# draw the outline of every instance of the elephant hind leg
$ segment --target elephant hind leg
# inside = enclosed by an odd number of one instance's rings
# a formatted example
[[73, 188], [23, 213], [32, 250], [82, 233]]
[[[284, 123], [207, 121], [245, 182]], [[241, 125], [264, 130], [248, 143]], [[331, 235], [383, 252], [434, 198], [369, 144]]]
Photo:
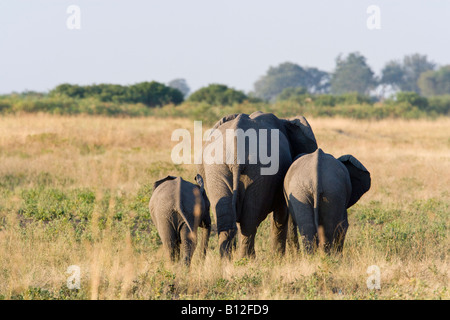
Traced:
[[208, 188], [208, 195], [211, 205], [211, 209], [215, 216], [217, 227], [217, 231], [219, 235], [219, 249], [221, 257], [230, 258], [231, 254], [232, 242], [237, 231], [236, 218], [236, 208], [233, 208], [233, 195], [232, 184], [233, 178], [229, 170], [218, 166], [205, 168], [206, 179], [206, 184]]
[[300, 249], [298, 237], [297, 226], [293, 219], [291, 215], [289, 213], [288, 222], [287, 240], [287, 244], [294, 250], [297, 251]]
[[256, 230], [248, 232], [247, 229], [243, 234], [241, 230], [241, 234], [239, 238], [240, 242], [240, 258], [248, 257], [253, 258], [256, 256], [254, 245], [256, 233]]
[[289, 219], [289, 214], [286, 206], [283, 204], [276, 208], [273, 212], [273, 219], [271, 229], [273, 245], [274, 252], [278, 252], [283, 255], [285, 253], [287, 236], [288, 235]]
[[239, 223], [239, 233], [240, 231], [239, 240], [239, 254], [240, 258], [248, 257], [253, 258], [256, 256], [255, 247], [255, 239], [258, 227], [261, 222], [257, 220], [258, 214], [256, 213], [260, 212], [260, 208], [253, 203], [248, 201], [244, 203], [243, 210], [246, 214], [241, 216]]
[[197, 240], [195, 235], [191, 232], [186, 224], [185, 223], [182, 227], [180, 232], [181, 244], [180, 252], [183, 263], [189, 266], [195, 249], [196, 248]]
[[322, 201], [320, 209], [320, 224], [324, 226], [325, 244], [325, 251], [329, 252], [333, 250], [341, 251], [343, 247], [344, 242], [346, 233], [348, 228], [347, 213], [345, 207], [345, 200], [341, 197], [328, 197], [329, 201]]
[[180, 256], [180, 242], [175, 230], [174, 230], [167, 228], [163, 232], [159, 232], [162, 243], [163, 244], [164, 250], [169, 256], [171, 261], [174, 262], [178, 261]]
[[221, 257], [230, 259], [233, 247], [235, 247], [235, 238], [237, 231], [237, 227], [235, 228], [226, 230], [219, 233], [219, 249]]
[[306, 250], [306, 252], [311, 253], [318, 247], [318, 236], [314, 220], [314, 210], [307, 198], [297, 197], [291, 195], [289, 198], [289, 212], [294, 220], [294, 222], [297, 226], [304, 246]]
[[338, 223], [336, 228], [335, 229], [333, 237], [333, 243], [332, 247], [338, 252], [342, 252], [346, 235], [349, 226], [347, 218], [347, 213], [345, 213], [345, 215], [343, 219], [339, 222]]

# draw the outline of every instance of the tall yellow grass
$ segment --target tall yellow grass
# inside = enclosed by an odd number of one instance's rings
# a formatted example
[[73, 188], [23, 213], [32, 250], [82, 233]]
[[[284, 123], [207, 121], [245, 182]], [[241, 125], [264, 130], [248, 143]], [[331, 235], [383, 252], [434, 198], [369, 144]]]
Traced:
[[[448, 240], [450, 168], [450, 119], [424, 120], [386, 120], [378, 121], [319, 118], [308, 119], [315, 133], [319, 146], [326, 152], [335, 155], [354, 154], [372, 174], [372, 188], [349, 213], [350, 226], [343, 254], [327, 256], [319, 254], [309, 256], [289, 250], [283, 258], [273, 254], [268, 238], [269, 220], [264, 221], [258, 232], [256, 244], [257, 257], [251, 260], [232, 258], [230, 262], [221, 260], [218, 255], [216, 234], [212, 234], [210, 248], [204, 261], [195, 253], [190, 269], [168, 262], [159, 248], [148, 248], [135, 238], [127, 225], [114, 222], [115, 197], [111, 197], [106, 219], [100, 215], [100, 208], [95, 208], [90, 226], [91, 237], [76, 241], [76, 230], [67, 223], [55, 221], [46, 223], [23, 218], [19, 213], [22, 204], [21, 189], [38, 187], [34, 178], [44, 171], [57, 179], [52, 182], [58, 189], [85, 187], [96, 191], [96, 207], [106, 190], [110, 190], [119, 197], [135, 195], [142, 186], [168, 174], [181, 175], [192, 181], [196, 172], [194, 165], [174, 166], [170, 159], [170, 152], [175, 143], [170, 141], [172, 130], [179, 128], [193, 129], [193, 122], [185, 119], [73, 117], [38, 114], [0, 117], [0, 178], [19, 173], [28, 177], [20, 187], [0, 193], [0, 298], [121, 299], [325, 299], [449, 299], [449, 281]], [[66, 289], [67, 269], [71, 264], [81, 267], [81, 290], [71, 291]], [[371, 290], [366, 287], [367, 269], [371, 265], [378, 265], [381, 271], [381, 290]], [[421, 238], [421, 226], [424, 222], [446, 233], [437, 243], [429, 232]], [[400, 220], [415, 233], [406, 232], [402, 241], [401, 226], [395, 229]], [[377, 214], [385, 214], [386, 221], [376, 222]], [[437, 203], [420, 215], [423, 205]], [[389, 231], [388, 221], [393, 221], [391, 238]], [[402, 249], [402, 242], [415, 247]]]

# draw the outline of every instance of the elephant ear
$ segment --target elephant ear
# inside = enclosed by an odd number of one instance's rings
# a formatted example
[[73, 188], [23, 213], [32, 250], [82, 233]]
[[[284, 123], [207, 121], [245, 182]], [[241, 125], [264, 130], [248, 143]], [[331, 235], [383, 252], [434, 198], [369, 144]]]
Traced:
[[248, 116], [252, 119], [256, 118], [261, 115], [263, 115], [265, 114], [261, 111], [256, 111], [254, 112]]
[[200, 188], [201, 192], [204, 192], [204, 182], [202, 176], [199, 174], [197, 174], [194, 179], [195, 179], [196, 182]]
[[241, 114], [237, 113], [235, 114], [233, 114], [225, 116], [218, 121], [216, 123], [213, 127], [212, 129], [214, 130], [216, 129], [226, 122], [233, 120], [239, 116]]
[[365, 193], [369, 190], [371, 185], [371, 181], [370, 172], [365, 168], [361, 162], [351, 155], [343, 155], [337, 159], [342, 162], [348, 170], [350, 177], [352, 187], [352, 191], [350, 199], [346, 207], [349, 208], [357, 202], [362, 196]]
[[153, 186], [153, 191], [160, 185], [166, 181], [170, 180], [174, 180], [177, 178], [173, 176], [171, 176], [170, 175], [166, 177], [155, 182]]
[[288, 120], [283, 120], [291, 147], [291, 150], [293, 150], [292, 158], [294, 158], [298, 155], [302, 153], [312, 153], [318, 148], [316, 140], [313, 132], [307, 120], [303, 116], [299, 116], [301, 117]]

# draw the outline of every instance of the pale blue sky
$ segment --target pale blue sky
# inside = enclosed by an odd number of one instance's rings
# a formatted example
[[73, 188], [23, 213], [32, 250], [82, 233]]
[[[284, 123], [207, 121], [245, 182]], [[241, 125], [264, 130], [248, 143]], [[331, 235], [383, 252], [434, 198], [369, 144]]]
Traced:
[[[252, 90], [254, 82], [272, 66], [288, 61], [332, 72], [337, 54], [358, 51], [366, 57], [368, 62], [377, 74], [388, 60], [401, 59], [404, 55], [419, 52], [441, 65], [450, 64], [450, 1], [440, 0], [383, 0], [349, 0], [345, 1], [329, 0], [308, 1], [294, 0], [160, 0], [156, 1], [72, 0], [0, 0], [0, 93], [28, 90], [46, 91], [63, 82], [83, 84], [102, 83], [132, 84], [137, 82], [154, 80], [165, 83], [175, 78], [185, 78], [192, 90], [213, 83], [222, 83], [247, 92]], [[73, 4], [81, 8], [81, 30], [70, 30], [66, 27], [67, 7]], [[369, 30], [366, 26], [367, 15], [366, 10], [369, 5], [378, 5], [381, 10], [381, 30]]]

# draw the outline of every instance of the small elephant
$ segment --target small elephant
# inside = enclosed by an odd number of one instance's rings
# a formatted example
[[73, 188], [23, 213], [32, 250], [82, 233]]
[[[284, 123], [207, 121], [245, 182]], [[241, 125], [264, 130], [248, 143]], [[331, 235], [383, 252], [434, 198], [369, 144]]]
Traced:
[[[369, 190], [371, 183], [370, 173], [353, 155], [344, 155], [337, 159], [331, 155], [324, 153], [320, 148], [312, 153], [299, 155], [289, 168], [284, 181], [284, 194], [293, 223], [297, 225], [301, 236], [303, 237], [306, 250], [310, 252], [319, 245], [319, 237], [323, 240], [324, 250], [328, 253], [332, 247], [339, 252], [342, 251], [345, 237], [348, 228], [347, 209], [357, 202], [363, 194]], [[323, 233], [319, 231], [322, 227]]]
[[181, 257], [185, 264], [189, 266], [197, 243], [197, 228], [202, 227], [204, 231], [201, 246], [201, 252], [203, 257], [206, 253], [207, 247], [211, 230], [210, 207], [210, 203], [204, 189], [203, 179], [199, 174], [195, 178], [198, 185], [186, 181], [179, 177], [168, 176], [155, 182], [152, 196], [149, 202], [149, 208], [153, 222], [156, 226], [164, 247], [169, 253], [172, 261], [176, 261]]

